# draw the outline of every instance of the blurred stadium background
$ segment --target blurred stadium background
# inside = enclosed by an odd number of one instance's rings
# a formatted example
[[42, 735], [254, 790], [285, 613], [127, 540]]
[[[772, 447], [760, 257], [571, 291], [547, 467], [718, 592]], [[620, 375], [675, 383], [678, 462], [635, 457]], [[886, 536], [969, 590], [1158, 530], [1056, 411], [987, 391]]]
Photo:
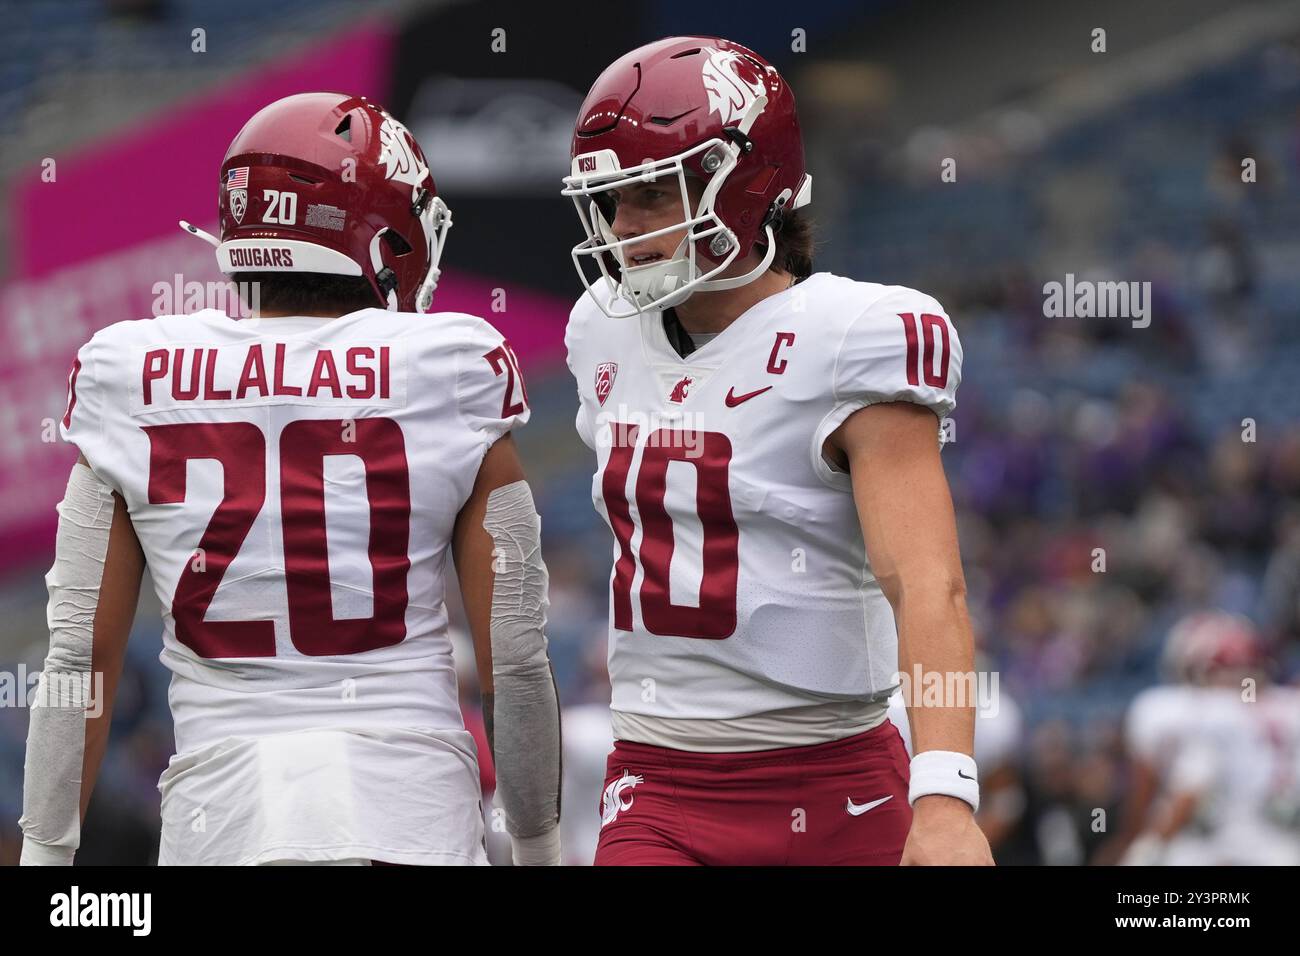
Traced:
[[[0, 862], [16, 862], [27, 710], [13, 704], [13, 679], [39, 670], [46, 645], [43, 575], [51, 563], [55, 510], [75, 451], [48, 436], [63, 409], [67, 370], [76, 348], [103, 324], [150, 315], [155, 281], [219, 279], [210, 249], [178, 231], [178, 217], [214, 229], [217, 166], [246, 117], [277, 97], [314, 88], [343, 89], [377, 98], [412, 129], [455, 216], [435, 307], [485, 314], [513, 341], [525, 366], [534, 416], [520, 440], [542, 513], [551, 584], [550, 645], [568, 714], [570, 855], [589, 861], [607, 730], [604, 661], [609, 541], [590, 504], [590, 455], [573, 434], [574, 390], [563, 361], [562, 328], [578, 289], [567, 250], [581, 235], [570, 203], [558, 196], [573, 119], [586, 87], [611, 59], [637, 44], [674, 33], [720, 33], [762, 51], [793, 83], [817, 184], [818, 268], [858, 278], [919, 286], [944, 302], [962, 337], [966, 359], [953, 442], [943, 452], [955, 497], [982, 666], [996, 671], [1019, 719], [1003, 729], [999, 764], [1015, 799], [995, 842], [1000, 863], [1104, 863], [1109, 834], [1093, 832], [1095, 807], [1121, 822], [1134, 775], [1121, 732], [1130, 700], [1161, 679], [1160, 655], [1171, 626], [1187, 613], [1215, 608], [1247, 615], [1266, 640], [1277, 680], [1294, 683], [1300, 662], [1300, 4], [1235, 1], [938, 4], [872, 0], [706, 5], [679, 0], [594, 9], [410, 0], [351, 3], [334, 0], [6, 0], [0, 54], [0, 664], [10, 683], [0, 714]], [[147, 586], [115, 712], [114, 735], [84, 832], [80, 863], [149, 863], [156, 857], [159, 777], [173, 748], [157, 607]], [[1042, 285], [1066, 277], [1152, 282], [1151, 326], [1113, 319], [1044, 318]], [[465, 668], [466, 714], [477, 721], [472, 669]], [[1257, 160], [1257, 182], [1241, 182], [1241, 158]], [[956, 158], [956, 182], [940, 182], [943, 158]], [[1095, 27], [1106, 29], [1106, 53], [1092, 51]], [[1093, 572], [1094, 548], [1106, 549], [1106, 573]], [[1256, 441], [1242, 441], [1246, 418], [1256, 422]]]

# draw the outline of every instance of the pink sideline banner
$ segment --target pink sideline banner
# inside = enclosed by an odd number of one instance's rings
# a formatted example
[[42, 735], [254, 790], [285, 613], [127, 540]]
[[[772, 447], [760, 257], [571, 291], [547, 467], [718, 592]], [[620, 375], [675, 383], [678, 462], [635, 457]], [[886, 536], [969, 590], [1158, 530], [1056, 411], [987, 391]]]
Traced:
[[[99, 329], [118, 321], [178, 311], [163, 288], [222, 281], [211, 246], [179, 230], [176, 219], [185, 218], [212, 232], [216, 227], [217, 168], [229, 142], [251, 113], [279, 97], [316, 88], [349, 89], [382, 101], [387, 90], [391, 32], [373, 24], [304, 52], [293, 63], [250, 76], [73, 156], [59, 158], [56, 183], [26, 182], [15, 189], [13, 236], [19, 236], [17, 278], [0, 287], [0, 573], [50, 559], [56, 511], [76, 452], [58, 438], [57, 424], [65, 410], [68, 372], [77, 350]], [[435, 310], [471, 312], [489, 320], [510, 340], [527, 373], [558, 362], [563, 353], [562, 330], [572, 302], [445, 270], [435, 298]]]
[[393, 30], [384, 23], [367, 23], [349, 28], [345, 33], [303, 50], [288, 60], [241, 76], [222, 88], [187, 101], [69, 156], [55, 156], [57, 180], [43, 183], [38, 164], [13, 183], [12, 204], [14, 247], [13, 276], [30, 278], [48, 274], [76, 263], [170, 233], [182, 217], [200, 226], [217, 218], [218, 166], [230, 142], [254, 111], [286, 95], [315, 90], [344, 90], [384, 101], [389, 91]]

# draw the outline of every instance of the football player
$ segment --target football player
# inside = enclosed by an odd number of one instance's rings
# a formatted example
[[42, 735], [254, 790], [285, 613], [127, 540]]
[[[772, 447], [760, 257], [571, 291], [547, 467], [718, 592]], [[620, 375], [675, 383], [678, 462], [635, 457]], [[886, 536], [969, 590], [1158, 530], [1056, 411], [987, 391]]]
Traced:
[[1133, 865], [1300, 865], [1300, 778], [1295, 769], [1300, 749], [1300, 699], [1295, 688], [1273, 685], [1262, 639], [1248, 618], [1220, 611], [1197, 611], [1182, 618], [1169, 633], [1164, 658], [1167, 674], [1184, 683], [1148, 689], [1133, 701], [1126, 727], [1135, 783], [1121, 834], [1107, 859], [1123, 851], [1121, 862]]
[[118, 323], [99, 332], [80, 351], [71, 372], [62, 435], [80, 449], [59, 513], [55, 564], [48, 575], [51, 645], [31, 719], [26, 760], [23, 864], [70, 864], [107, 738], [116, 684], [143, 570], [148, 567], [164, 612], [162, 661], [168, 668], [177, 750], [162, 778], [160, 864], [370, 863], [479, 864], [486, 862], [477, 754], [458, 707], [444, 590], [448, 556], [455, 561], [473, 640], [503, 807], [517, 864], [558, 863], [559, 732], [557, 700], [544, 637], [547, 575], [539, 550], [539, 520], [509, 432], [530, 417], [523, 379], [510, 345], [486, 321], [461, 313], [419, 314], [430, 306], [449, 218], [418, 144], [398, 121], [365, 97], [312, 92], [281, 99], [257, 113], [235, 138], [219, 170], [220, 239], [181, 224], [214, 244], [221, 270], [257, 294], [257, 317], [239, 322], [216, 310]]
[[1099, 851], [1095, 862], [1102, 865], [1151, 862], [1159, 841], [1153, 841], [1148, 833], [1154, 826], [1158, 803], [1168, 787], [1172, 769], [1182, 749], [1192, 741], [1194, 717], [1204, 705], [1207, 670], [1227, 616], [1214, 612], [1193, 612], [1178, 620], [1165, 638], [1161, 661], [1164, 682], [1140, 690], [1129, 704], [1123, 723], [1123, 738], [1128, 777], [1117, 832]]
[[811, 191], [792, 91], [771, 64], [740, 44], [713, 37], [674, 37], [631, 51], [603, 71], [580, 109], [563, 193], [573, 199], [587, 236], [572, 252], [586, 291], [572, 310], [565, 341], [579, 395], [578, 432], [597, 455], [594, 502], [613, 533], [609, 659], [615, 746], [608, 759], [596, 864], [807, 864], [992, 863], [987, 841], [974, 821], [979, 788], [973, 753], [974, 700], [912, 708], [913, 760], [885, 714], [899, 674], [956, 675], [973, 671], [973, 651], [951, 501], [940, 459], [939, 423], [954, 407], [963, 354], [954, 328], [937, 300], [914, 290], [813, 272], [807, 212]]

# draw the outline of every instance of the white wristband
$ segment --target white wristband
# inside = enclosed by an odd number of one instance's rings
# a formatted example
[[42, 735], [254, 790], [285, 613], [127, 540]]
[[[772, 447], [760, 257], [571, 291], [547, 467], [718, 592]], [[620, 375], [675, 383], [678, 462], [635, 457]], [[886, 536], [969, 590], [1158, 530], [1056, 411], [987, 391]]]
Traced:
[[909, 803], [914, 805], [919, 798], [928, 795], [947, 795], [967, 802], [975, 812], [979, 806], [979, 790], [976, 764], [972, 757], [963, 753], [948, 751], [925, 751], [912, 758], [910, 765]]

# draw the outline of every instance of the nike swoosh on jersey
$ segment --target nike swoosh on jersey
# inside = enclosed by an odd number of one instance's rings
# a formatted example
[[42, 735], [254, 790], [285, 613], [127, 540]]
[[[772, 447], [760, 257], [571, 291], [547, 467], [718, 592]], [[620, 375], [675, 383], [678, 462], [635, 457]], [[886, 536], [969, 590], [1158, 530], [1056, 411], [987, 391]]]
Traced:
[[853, 816], [859, 816], [884, 803], [892, 799], [892, 794], [882, 798], [860, 805], [854, 804], [851, 798], [847, 798], [846, 811]]
[[734, 386], [729, 389], [725, 399], [725, 404], [729, 407], [735, 407], [773, 388], [774, 387], [770, 385], [739, 396], [734, 394]]

